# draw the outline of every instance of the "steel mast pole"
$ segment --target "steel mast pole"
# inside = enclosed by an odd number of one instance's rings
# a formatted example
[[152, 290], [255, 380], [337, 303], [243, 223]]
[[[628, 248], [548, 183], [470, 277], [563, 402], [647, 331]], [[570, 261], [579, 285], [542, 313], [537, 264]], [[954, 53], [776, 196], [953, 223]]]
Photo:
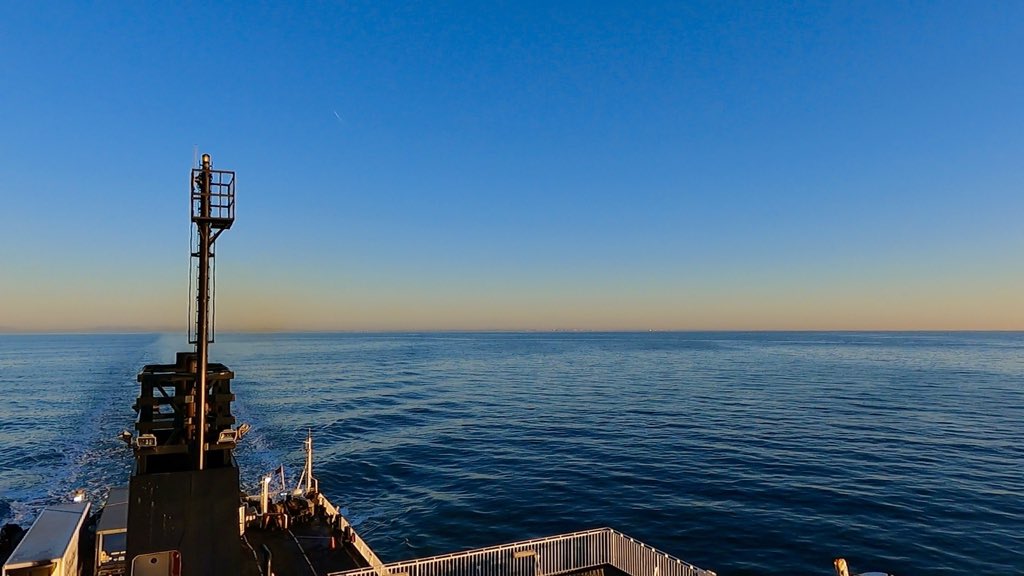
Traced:
[[206, 390], [208, 366], [208, 347], [209, 279], [209, 265], [211, 250], [211, 158], [209, 154], [202, 154], [202, 170], [200, 176], [200, 218], [197, 223], [199, 251], [197, 295], [196, 345], [197, 361], [196, 370], [197, 388], [195, 402], [198, 420], [196, 470], [203, 470], [205, 463], [206, 421]]

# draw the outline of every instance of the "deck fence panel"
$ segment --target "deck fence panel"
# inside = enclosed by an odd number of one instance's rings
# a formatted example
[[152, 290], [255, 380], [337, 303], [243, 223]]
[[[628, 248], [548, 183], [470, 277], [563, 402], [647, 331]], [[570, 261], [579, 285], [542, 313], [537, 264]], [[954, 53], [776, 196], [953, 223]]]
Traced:
[[696, 567], [610, 528], [592, 530], [523, 541], [502, 545], [383, 565], [379, 564], [366, 568], [333, 573], [328, 576], [554, 576], [607, 566], [612, 566], [632, 576], [715, 576], [714, 572]]

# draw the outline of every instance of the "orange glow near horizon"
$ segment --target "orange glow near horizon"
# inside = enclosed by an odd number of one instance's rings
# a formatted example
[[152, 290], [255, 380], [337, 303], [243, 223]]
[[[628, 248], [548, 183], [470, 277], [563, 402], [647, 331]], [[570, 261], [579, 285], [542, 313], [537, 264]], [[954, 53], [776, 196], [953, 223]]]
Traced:
[[[531, 289], [528, 285], [513, 288], [461, 289], [400, 290], [378, 287], [374, 290], [245, 286], [220, 289], [216, 323], [219, 331], [406, 331], [447, 330], [1018, 330], [1024, 328], [1024, 310], [1018, 282], [981, 284], [969, 282], [903, 286], [809, 287], [787, 286], [717, 287], [712, 286], [616, 290], [593, 287]], [[186, 300], [181, 290], [150, 290], [140, 293], [125, 287], [111, 291], [79, 284], [73, 289], [3, 290], [2, 331], [37, 331], [182, 330], [186, 327]]]

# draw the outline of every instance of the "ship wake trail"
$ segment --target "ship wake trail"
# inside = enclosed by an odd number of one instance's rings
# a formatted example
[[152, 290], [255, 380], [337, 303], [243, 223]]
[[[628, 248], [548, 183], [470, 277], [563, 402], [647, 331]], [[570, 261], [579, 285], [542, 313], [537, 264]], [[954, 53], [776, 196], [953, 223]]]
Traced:
[[[11, 398], [12, 414], [0, 416], [0, 428], [16, 433], [23, 427], [15, 422], [48, 422], [47, 426], [33, 426], [25, 429], [13, 446], [0, 437], [0, 460], [10, 463], [10, 469], [0, 472], [0, 523], [30, 524], [43, 506], [64, 501], [76, 489], [84, 489], [94, 504], [105, 498], [108, 486], [125, 477], [131, 462], [130, 450], [110, 431], [129, 428], [134, 417], [130, 407], [134, 389], [134, 374], [132, 368], [154, 353], [154, 346], [161, 338], [157, 335], [83, 335], [72, 337], [78, 346], [59, 345], [57, 340], [46, 337], [34, 337], [32, 356], [24, 365], [13, 364], [0, 380]], [[109, 340], [109, 346], [95, 346], [98, 339]], [[48, 378], [37, 378], [42, 371]]]
[[[239, 444], [235, 452], [241, 471], [241, 481], [243, 488], [257, 493], [261, 477], [276, 470], [285, 463], [285, 456], [287, 452], [277, 447], [262, 429], [261, 423], [257, 417], [246, 408], [245, 403], [236, 399], [235, 410], [240, 422], [249, 423], [252, 427], [251, 431], [245, 436], [245, 441]], [[285, 465], [285, 476], [289, 486], [294, 486], [298, 478], [291, 472], [292, 466]]]
[[105, 369], [96, 373], [87, 400], [83, 400], [83, 410], [74, 437], [80, 442], [65, 452], [64, 478], [53, 484], [46, 496], [46, 502], [58, 502], [67, 499], [68, 494], [79, 489], [85, 489], [87, 498], [97, 505], [105, 499], [111, 485], [119, 485], [131, 470], [131, 453], [127, 446], [115, 435], [116, 431], [130, 429], [134, 415], [130, 408], [135, 392], [135, 367], [144, 363], [156, 355], [157, 336], [144, 348], [124, 351], [124, 357], [112, 359]]

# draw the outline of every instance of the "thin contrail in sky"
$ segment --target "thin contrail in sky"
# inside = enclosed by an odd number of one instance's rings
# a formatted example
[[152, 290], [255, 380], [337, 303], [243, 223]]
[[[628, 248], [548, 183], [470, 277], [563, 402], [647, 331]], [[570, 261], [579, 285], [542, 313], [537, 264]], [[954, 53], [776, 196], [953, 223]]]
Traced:
[[334, 115], [340, 123], [344, 123], [344, 121], [341, 116], [340, 116], [336, 110], [332, 110], [332, 111]]

